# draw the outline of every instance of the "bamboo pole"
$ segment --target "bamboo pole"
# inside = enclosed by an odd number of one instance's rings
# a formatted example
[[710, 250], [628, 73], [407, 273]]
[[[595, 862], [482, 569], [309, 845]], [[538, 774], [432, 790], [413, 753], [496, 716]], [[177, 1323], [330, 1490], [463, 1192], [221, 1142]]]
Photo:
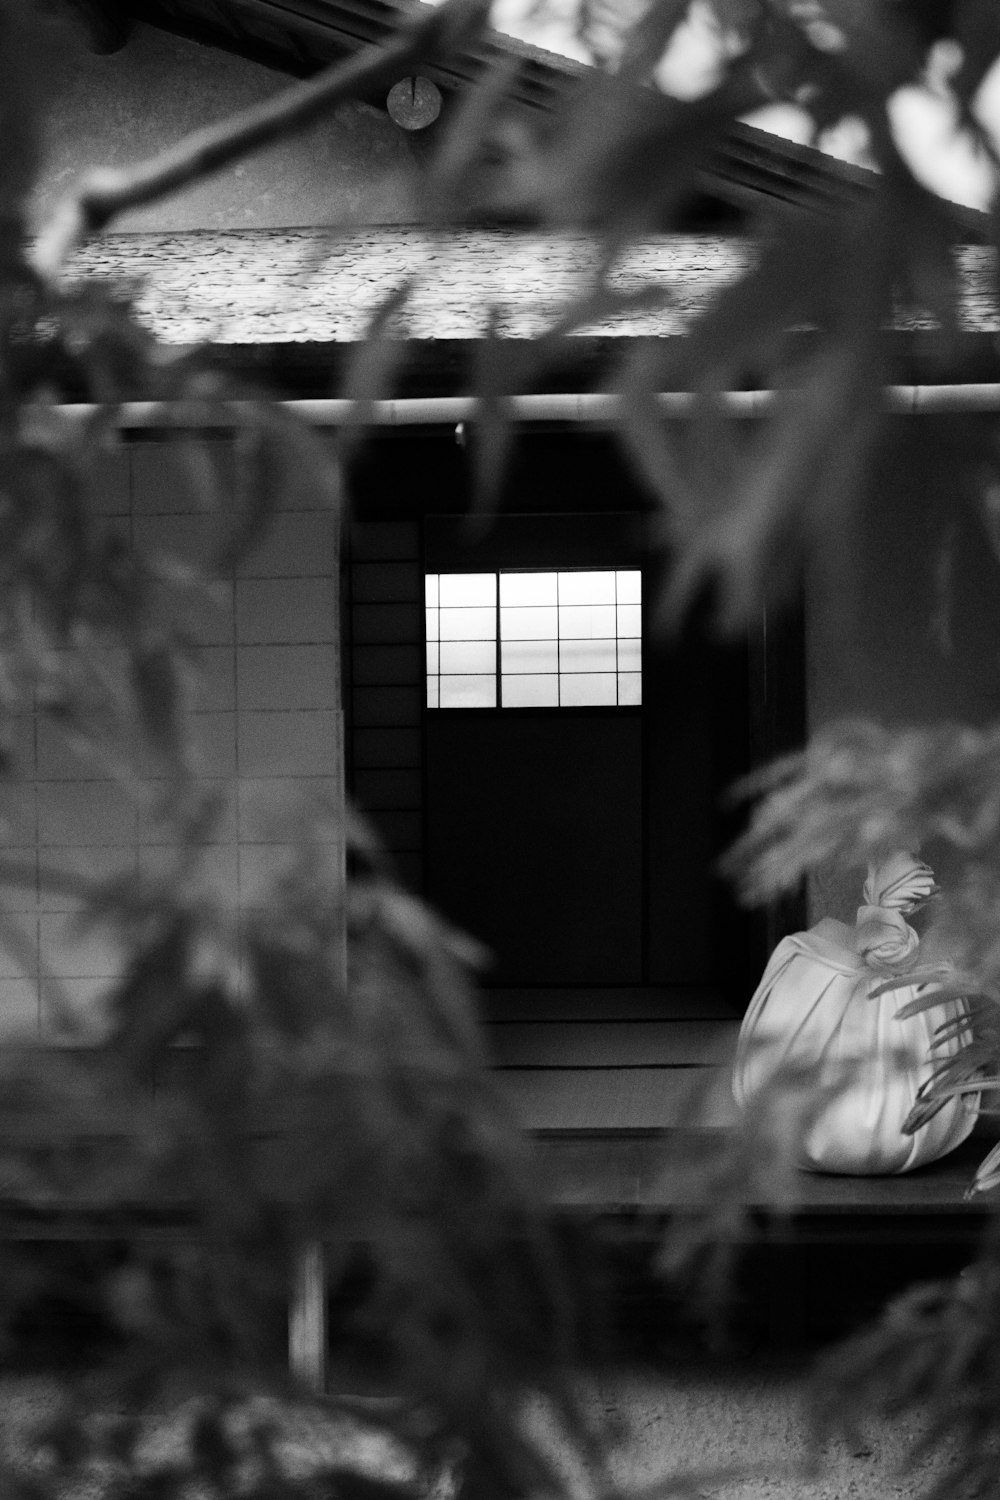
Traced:
[[[377, 427], [448, 426], [475, 419], [476, 397], [458, 396], [380, 400], [361, 405], [345, 399], [299, 399], [278, 403], [283, 409], [318, 427], [338, 427], [350, 421]], [[884, 409], [893, 414], [915, 415], [960, 412], [1000, 412], [1000, 382], [932, 385], [891, 385], [883, 388]], [[123, 430], [187, 427], [224, 430], [238, 426], [253, 407], [243, 403], [177, 403], [124, 402], [115, 413], [117, 425]], [[621, 398], [613, 393], [591, 392], [516, 395], [506, 398], [505, 405], [511, 420], [524, 423], [553, 422], [611, 424], [618, 418]], [[772, 390], [718, 392], [712, 399], [735, 418], [751, 418], [765, 415], [786, 393]], [[692, 392], [663, 392], [656, 397], [665, 417], [692, 414], [705, 398]], [[84, 419], [96, 412], [93, 404], [64, 404], [63, 412]]]

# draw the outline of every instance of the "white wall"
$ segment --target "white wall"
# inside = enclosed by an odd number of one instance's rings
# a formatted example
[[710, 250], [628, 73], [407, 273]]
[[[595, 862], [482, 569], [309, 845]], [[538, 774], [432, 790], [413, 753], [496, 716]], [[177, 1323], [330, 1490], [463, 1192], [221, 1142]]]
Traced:
[[[127, 168], [175, 143], [192, 130], [215, 123], [278, 92], [291, 81], [287, 76], [241, 58], [138, 24], [121, 52], [103, 56], [91, 53], [70, 36], [46, 58], [45, 77], [49, 97], [42, 101], [45, 123], [43, 168], [36, 195], [35, 219], [41, 221], [88, 167]], [[114, 227], [123, 230], [170, 230], [278, 227], [408, 221], [418, 216], [416, 194], [419, 175], [412, 138], [394, 125], [382, 109], [351, 103], [322, 123], [161, 202], [125, 215]]]

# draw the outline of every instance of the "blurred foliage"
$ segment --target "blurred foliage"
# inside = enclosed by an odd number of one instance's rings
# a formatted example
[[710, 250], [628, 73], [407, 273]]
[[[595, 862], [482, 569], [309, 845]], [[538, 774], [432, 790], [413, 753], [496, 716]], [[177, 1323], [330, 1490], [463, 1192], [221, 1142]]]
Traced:
[[[582, 40], [601, 38], [595, 67], [552, 116], [535, 125], [494, 98], [494, 75], [457, 112], [431, 177], [432, 200], [452, 220], [469, 214], [591, 231], [599, 248], [594, 281], [564, 311], [550, 333], [513, 350], [499, 339], [487, 355], [478, 467], [494, 487], [509, 435], [503, 402], [566, 355], [566, 337], [613, 313], [635, 310], [613, 283], [624, 254], [636, 239], [674, 227], [705, 191], [732, 124], [760, 107], [787, 104], [806, 114], [815, 139], [849, 119], [866, 139], [871, 177], [826, 187], [803, 212], [792, 181], [748, 210], [755, 257], [749, 272], [719, 294], [683, 338], [629, 340], [606, 384], [622, 396], [619, 432], [626, 451], [660, 507], [663, 538], [673, 557], [667, 607], [674, 616], [709, 594], [722, 627], [738, 631], [763, 599], [786, 600], [798, 584], [804, 558], [835, 551], [878, 431], [882, 387], [893, 380], [894, 346], [886, 334], [900, 311], [930, 316], [936, 331], [927, 338], [930, 366], [943, 369], [958, 347], [961, 329], [955, 246], [962, 237], [988, 238], [989, 216], [962, 214], [927, 188], [903, 153], [892, 128], [891, 101], [906, 86], [935, 90], [932, 49], [947, 35], [963, 50], [947, 96], [970, 149], [992, 162], [996, 147], [974, 112], [975, 93], [1000, 45], [994, 11], [978, 3], [924, 8], [915, 4], [804, 3], [800, 0], [710, 0], [698, 5], [664, 0], [643, 7], [630, 29], [610, 6], [583, 4], [578, 11]], [[693, 28], [712, 61], [698, 97], [676, 98], [656, 81], [672, 77], [671, 54], [686, 58]], [[727, 418], [719, 394], [746, 389], [774, 391], [779, 399], [751, 432]], [[684, 424], [667, 424], [657, 406], [658, 391], [690, 391], [702, 397]], [[670, 297], [670, 284], [645, 290], [647, 302]]]
[[944, 1449], [951, 1460], [937, 1481], [923, 1493], [930, 1500], [944, 1500], [951, 1495], [995, 1496], [1000, 1442], [995, 1395], [999, 1380], [995, 1333], [999, 1311], [1000, 1282], [995, 1225], [979, 1258], [953, 1281], [916, 1285], [889, 1304], [879, 1322], [824, 1357], [816, 1373], [812, 1413], [817, 1449], [833, 1435], [846, 1434], [859, 1448], [875, 1422], [894, 1421], [917, 1410], [924, 1418], [918, 1435], [911, 1441], [906, 1463], [912, 1468], [930, 1453]]
[[[0, 764], [5, 798], [16, 807], [19, 717], [33, 712], [163, 826], [177, 855], [158, 873], [126, 882], [53, 877], [127, 956], [103, 1007], [64, 1048], [6, 1047], [0, 1062], [0, 1330], [12, 1330], [38, 1285], [18, 1242], [32, 1218], [100, 1221], [122, 1248], [96, 1293], [124, 1344], [117, 1377], [135, 1405], [168, 1388], [180, 1413], [180, 1457], [144, 1467], [131, 1421], [96, 1430], [74, 1402], [51, 1428], [47, 1464], [8, 1474], [11, 1494], [56, 1494], [97, 1463], [112, 1493], [173, 1495], [196, 1481], [213, 1494], [389, 1493], [422, 1480], [345, 1472], [340, 1458], [306, 1476], [281, 1466], [282, 1425], [307, 1397], [284, 1376], [274, 1318], [302, 1241], [326, 1239], [352, 1379], [376, 1356], [378, 1381], [398, 1399], [379, 1413], [425, 1476], [463, 1454], [484, 1497], [557, 1485], [523, 1412], [529, 1392], [544, 1389], [557, 1419], [592, 1458], [595, 1441], [569, 1381], [577, 1322], [573, 1283], [524, 1145], [484, 1074], [472, 1000], [473, 949], [397, 886], [365, 829], [333, 808], [276, 809], [294, 853], [245, 925], [215, 892], [204, 848], [226, 805], [202, 791], [185, 719], [198, 674], [186, 623], [261, 536], [288, 486], [301, 486], [341, 514], [339, 468], [325, 445], [258, 395], [220, 379], [207, 352], [167, 352], [144, 330], [123, 290], [64, 282], [58, 260], [77, 235], [206, 171], [205, 141], [114, 180], [95, 213], [70, 213], [35, 255], [25, 243], [25, 207], [37, 166], [45, 57], [27, 0], [3, 0], [0, 9]], [[531, 119], [512, 102], [510, 64], [488, 68], [441, 128], [427, 183], [428, 210], [444, 225], [472, 217], [589, 231], [597, 245], [595, 279], [540, 338], [514, 346], [493, 333], [475, 375], [481, 398], [471, 449], [487, 504], [512, 438], [507, 398], [541, 380], [581, 327], [670, 299], [670, 286], [623, 294], [613, 278], [631, 242], [682, 222], [735, 122], [759, 106], [784, 102], [806, 113], [816, 138], [846, 120], [860, 128], [874, 172], [807, 206], [778, 200], [751, 218], [752, 265], [680, 339], [629, 341], [608, 382], [621, 396], [620, 440], [654, 500], [669, 561], [668, 616], [710, 601], [720, 627], [737, 632], [758, 607], [793, 595], [806, 560], [836, 552], [881, 424], [882, 388], [896, 376], [890, 326], [902, 309], [931, 322], [923, 347], [930, 369], [947, 369], [962, 340], [956, 243], [970, 234], [996, 247], [996, 192], [983, 216], [961, 214], [923, 183], [892, 128], [892, 99], [909, 87], [935, 98], [995, 182], [998, 147], [977, 114], [978, 92], [1000, 52], [1000, 14], [993, 0], [655, 0], [630, 7], [580, 0], [578, 33], [594, 63], [551, 115]], [[943, 1070], [921, 1106], [1000, 1071], [998, 907], [1000, 784], [995, 727], [894, 731], [866, 724], [832, 731], [771, 772], [734, 867], [749, 899], [768, 900], [829, 859], [856, 863], [936, 837], [962, 859], [933, 941], [977, 1013], [975, 1048]], [[866, 1391], [890, 1411], [930, 1404], [929, 1443], [957, 1434], [974, 1493], [996, 1495], [997, 1305], [993, 1242], [963, 1285], [915, 1294], [826, 1372], [822, 1432], [842, 1423]], [[125, 399], [160, 405], [191, 491], [216, 529], [216, 554], [197, 567], [135, 546], [91, 504]], [[705, 1266], [713, 1299], [721, 1283], [717, 1250], [743, 1230], [748, 1192], [786, 1210], [793, 1187], [788, 1120], [803, 1108], [768, 1113], [703, 1178], [713, 1191], [666, 1261]], [[399, 371], [399, 350], [385, 334], [411, 291], [407, 282], [385, 302], [347, 382], [360, 416]], [[671, 91], [678, 49], [693, 26], [711, 43], [701, 88]], [[262, 120], [242, 118], [212, 135], [213, 162], [261, 144]], [[749, 388], [776, 393], [760, 420], [736, 427], [720, 396]], [[202, 424], [233, 430], [236, 464], [222, 471], [196, 435]], [[695, 393], [686, 422], [664, 422], [657, 392]], [[378, 58], [336, 79], [335, 99], [380, 75]], [[482, 4], [449, 0], [459, 35], [483, 21]], [[267, 112], [270, 137], [299, 126], [300, 103]], [[155, 1239], [181, 1222], [190, 1246]], [[282, 1398], [277, 1409], [247, 1406], [263, 1391]], [[447, 44], [447, 23], [423, 36]]]
[[[529, 1393], [544, 1387], [555, 1424], [590, 1451], [589, 1427], [568, 1383], [577, 1325], [572, 1280], [527, 1148], [485, 1071], [472, 990], [477, 950], [402, 890], [362, 821], [311, 798], [256, 808], [288, 854], [246, 912], [217, 888], [210, 846], [234, 816], [233, 789], [205, 792], [188, 713], [200, 688], [192, 622], [214, 609], [218, 590], [265, 535], [272, 515], [298, 493], [341, 516], [340, 466], [327, 445], [269, 401], [212, 373], [210, 351], [166, 351], [143, 329], [122, 289], [56, 283], [32, 267], [23, 219], [36, 161], [46, 41], [24, 3], [0, 4], [0, 122], [6, 142], [0, 205], [0, 717], [4, 819], [17, 817], [22, 766], [17, 731], [29, 714], [92, 776], [111, 778], [158, 831], [168, 856], [144, 872], [108, 879], [47, 866], [40, 877], [124, 954], [120, 978], [82, 1014], [46, 975], [52, 1039], [8, 1039], [0, 1061], [0, 1347], [10, 1354], [39, 1300], [67, 1293], [31, 1236], [97, 1237], [109, 1251], [79, 1259], [88, 1307], [109, 1341], [101, 1394], [130, 1417], [95, 1429], [94, 1371], [65, 1382], [65, 1410], [52, 1424], [41, 1461], [3, 1471], [9, 1494], [63, 1494], [98, 1476], [109, 1494], [397, 1494], [429, 1491], [458, 1456], [479, 1464], [497, 1495], [552, 1485], [547, 1458], [521, 1418]], [[169, 430], [178, 481], [212, 541], [195, 562], [140, 545], [100, 501], [107, 461], [121, 442], [116, 417], [124, 399], [149, 402]], [[287, 1370], [286, 1300], [303, 1245], [326, 1244], [338, 1388], [392, 1394], [354, 1415], [298, 1386]], [[177, 1412], [170, 1460], [143, 1457], [148, 1409]], [[6, 886], [38, 879], [35, 862], [7, 859]], [[350, 1457], [368, 1429], [380, 1434], [372, 1462]], [[287, 1437], [297, 1413], [311, 1424], [305, 1449]], [[16, 921], [3, 922], [3, 943], [17, 957]], [[227, 444], [203, 442], [201, 427], [232, 434]]]

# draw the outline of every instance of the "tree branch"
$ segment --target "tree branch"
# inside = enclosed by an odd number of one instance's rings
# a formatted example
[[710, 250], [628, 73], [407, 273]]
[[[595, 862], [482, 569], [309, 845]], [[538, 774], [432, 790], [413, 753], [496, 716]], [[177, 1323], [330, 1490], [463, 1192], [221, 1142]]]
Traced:
[[370, 48], [215, 125], [195, 132], [160, 154], [130, 170], [97, 169], [87, 174], [74, 193], [59, 206], [40, 234], [32, 257], [36, 269], [45, 279], [56, 279], [74, 245], [101, 231], [126, 211], [153, 202], [203, 179], [256, 150], [303, 129], [342, 104], [371, 91], [385, 89], [429, 59], [452, 51], [486, 27], [491, 0], [445, 0], [444, 4], [406, 25], [387, 46]]

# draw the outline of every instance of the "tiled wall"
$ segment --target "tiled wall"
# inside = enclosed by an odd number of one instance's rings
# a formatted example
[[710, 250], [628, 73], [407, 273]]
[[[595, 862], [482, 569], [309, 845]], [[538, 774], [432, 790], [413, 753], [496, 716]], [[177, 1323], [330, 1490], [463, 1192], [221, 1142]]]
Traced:
[[[254, 906], [268, 877], [290, 854], [265, 806], [307, 784], [336, 798], [342, 785], [342, 730], [339, 710], [338, 545], [336, 517], [301, 487], [276, 519], [265, 542], [188, 614], [201, 670], [190, 709], [202, 781], [223, 794], [225, 812], [206, 844], [200, 875], [214, 896], [243, 910]], [[3, 829], [6, 854], [34, 878], [0, 888], [4, 916], [0, 942], [0, 1027], [57, 1035], [62, 1006], [89, 1008], [118, 968], [120, 955], [104, 935], [77, 931], [77, 898], [50, 890], [44, 876], [52, 869], [96, 875], [156, 868], [172, 857], [168, 833], [150, 813], [138, 812], [113, 781], [72, 753], [44, 719], [27, 714], [13, 734], [25, 775], [10, 804]], [[123, 528], [136, 545], [164, 548], [181, 562], [203, 558], [219, 521], [201, 511], [173, 448], [161, 442], [136, 441], [107, 461], [92, 494], [92, 507], [103, 523]], [[224, 470], [228, 454], [220, 443], [211, 450]]]

